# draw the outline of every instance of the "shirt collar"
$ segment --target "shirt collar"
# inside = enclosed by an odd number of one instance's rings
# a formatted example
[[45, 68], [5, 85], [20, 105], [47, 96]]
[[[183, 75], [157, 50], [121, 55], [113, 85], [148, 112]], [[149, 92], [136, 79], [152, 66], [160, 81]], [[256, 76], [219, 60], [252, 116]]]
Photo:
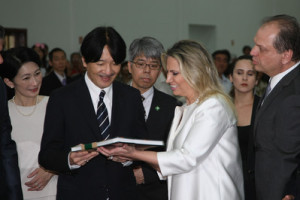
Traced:
[[111, 85], [107, 87], [102, 89], [100, 88], [93, 83], [88, 76], [86, 72], [85, 75], [85, 81], [90, 92], [91, 96], [93, 100], [96, 99], [98, 103], [99, 99], [99, 95], [101, 91], [102, 90], [104, 90], [106, 93], [105, 98], [108, 97], [111, 101], [112, 97], [112, 83]]
[[154, 91], [153, 86], [152, 87], [147, 90], [147, 91], [142, 94], [142, 96], [146, 99], [153, 95]]
[[63, 76], [55, 71], [53, 71], [58, 78], [59, 78], [60, 82], [62, 82], [64, 78], [66, 78], [65, 74], [63, 74]]
[[270, 78], [270, 82], [271, 90], [276, 86], [281, 79], [291, 71], [297, 67], [300, 63], [300, 61], [298, 62], [294, 65], [288, 69], [283, 72], [282, 72], [278, 74], [273, 77]]

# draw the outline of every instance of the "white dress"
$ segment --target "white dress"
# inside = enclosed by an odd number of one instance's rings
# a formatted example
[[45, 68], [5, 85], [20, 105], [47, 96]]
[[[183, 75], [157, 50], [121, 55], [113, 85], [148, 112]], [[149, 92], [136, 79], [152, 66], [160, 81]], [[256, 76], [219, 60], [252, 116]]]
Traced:
[[40, 191], [28, 191], [28, 187], [24, 184], [32, 179], [26, 177], [34, 170], [39, 167], [38, 160], [38, 154], [40, 149], [40, 145], [43, 132], [43, 127], [46, 109], [47, 104], [49, 97], [45, 96], [37, 105], [32, 115], [28, 116], [23, 115], [20, 113], [27, 114], [32, 113], [34, 106], [25, 107], [21, 106], [16, 107], [16, 105], [10, 100], [8, 104], [12, 127], [12, 139], [16, 142], [17, 148], [19, 165], [21, 176], [22, 189], [23, 193], [24, 199], [47, 200], [55, 200], [56, 198], [57, 175], [53, 176], [48, 183], [44, 189]]
[[190, 200], [240, 200], [244, 199], [243, 182], [243, 178], [241, 164], [241, 159], [237, 137], [236, 120], [233, 112], [222, 97], [211, 97], [200, 104], [194, 103], [188, 106], [176, 107], [173, 122], [171, 127], [167, 144], [167, 152], [158, 152], [157, 157], [162, 176], [167, 177], [168, 181], [169, 200], [181, 200], [185, 199]]

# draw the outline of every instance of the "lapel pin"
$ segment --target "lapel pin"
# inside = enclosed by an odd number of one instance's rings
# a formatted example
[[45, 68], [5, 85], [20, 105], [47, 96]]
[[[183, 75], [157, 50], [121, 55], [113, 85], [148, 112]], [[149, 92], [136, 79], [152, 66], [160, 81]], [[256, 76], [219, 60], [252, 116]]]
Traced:
[[159, 105], [158, 107], [157, 105], [155, 108], [156, 111], [159, 111], [160, 109]]

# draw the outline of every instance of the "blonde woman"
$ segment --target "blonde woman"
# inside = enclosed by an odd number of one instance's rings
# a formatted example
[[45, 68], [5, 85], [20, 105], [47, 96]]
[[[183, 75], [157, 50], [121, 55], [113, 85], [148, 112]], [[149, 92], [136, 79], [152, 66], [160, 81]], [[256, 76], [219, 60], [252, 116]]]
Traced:
[[237, 200], [244, 199], [243, 180], [240, 155], [237, 137], [236, 120], [233, 105], [230, 98], [223, 91], [219, 84], [217, 71], [209, 54], [198, 42], [184, 40], [177, 43], [162, 57], [164, 65], [167, 70], [167, 78], [166, 82], [171, 85], [174, 95], [184, 96], [186, 100], [186, 105], [176, 108], [173, 122], [171, 127], [167, 144], [167, 152], [162, 152], [142, 151], [134, 148], [134, 146], [125, 145], [112, 149], [98, 148], [98, 151], [114, 160], [124, 159], [137, 160], [141, 160], [152, 165], [162, 177], [168, 178], [168, 187], [169, 199], [174, 200], [190, 199], [197, 200], [205, 200], [210, 199], [219, 200], [224, 199]]
[[17, 147], [22, 188], [24, 199], [52, 200], [56, 199], [56, 188], [57, 176], [39, 166], [38, 161], [38, 155], [40, 147], [40, 143], [43, 131], [43, 127], [48, 97], [38, 95], [41, 86], [42, 76], [39, 64], [40, 63], [38, 55], [31, 48], [20, 47], [22, 48], [14, 48], [4, 52], [3, 55], [4, 62], [0, 65], [2, 77], [7, 86], [15, 89], [15, 95], [8, 103], [9, 111], [12, 127], [12, 138], [16, 143]]

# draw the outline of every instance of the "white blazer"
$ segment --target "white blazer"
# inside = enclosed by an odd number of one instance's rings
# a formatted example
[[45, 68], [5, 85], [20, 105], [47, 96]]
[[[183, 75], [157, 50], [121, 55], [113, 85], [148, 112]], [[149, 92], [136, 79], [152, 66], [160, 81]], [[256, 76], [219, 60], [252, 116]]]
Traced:
[[167, 176], [168, 180], [169, 200], [210, 200], [240, 200], [244, 199], [244, 192], [241, 159], [237, 136], [236, 121], [234, 113], [222, 97], [214, 96], [199, 104], [198, 101], [188, 106], [176, 107], [173, 122], [170, 131], [166, 152], [159, 152], [157, 155], [160, 169], [163, 176]]

